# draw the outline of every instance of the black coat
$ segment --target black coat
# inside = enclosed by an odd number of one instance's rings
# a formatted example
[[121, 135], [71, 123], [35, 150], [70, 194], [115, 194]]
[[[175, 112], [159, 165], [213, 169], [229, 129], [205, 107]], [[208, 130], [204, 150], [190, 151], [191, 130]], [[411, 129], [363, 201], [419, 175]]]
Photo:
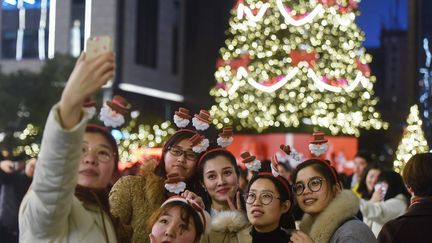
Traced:
[[431, 232], [432, 226], [432, 202], [419, 203], [410, 206], [405, 214], [386, 223], [383, 227], [378, 237], [380, 243], [403, 243], [407, 242], [424, 243], [432, 243], [432, 236]]
[[18, 213], [20, 204], [31, 183], [32, 179], [26, 176], [25, 171], [16, 171], [10, 174], [7, 174], [0, 169], [0, 227], [4, 230], [10, 232], [18, 232]]

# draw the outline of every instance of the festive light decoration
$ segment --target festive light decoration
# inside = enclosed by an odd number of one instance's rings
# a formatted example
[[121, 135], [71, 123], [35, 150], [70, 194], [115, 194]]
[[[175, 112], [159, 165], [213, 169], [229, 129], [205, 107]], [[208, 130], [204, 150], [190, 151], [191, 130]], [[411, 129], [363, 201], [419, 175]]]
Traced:
[[405, 165], [410, 158], [417, 153], [421, 153], [429, 151], [429, 149], [422, 128], [422, 121], [419, 116], [419, 110], [417, 105], [413, 105], [410, 109], [410, 113], [407, 120], [408, 125], [405, 130], [401, 141], [397, 148], [396, 155], [396, 159], [393, 164], [395, 171], [401, 173]]
[[[239, 0], [237, 7], [233, 9], [225, 47], [220, 49], [221, 58], [218, 62], [215, 76], [217, 83], [210, 93], [215, 99], [216, 103], [210, 111], [218, 130], [230, 124], [235, 130], [254, 129], [260, 132], [270, 127], [298, 127], [306, 121], [310, 125], [328, 128], [332, 134], [341, 133], [359, 135], [359, 128], [372, 129], [387, 128], [388, 124], [382, 121], [380, 113], [374, 109], [378, 102], [373, 90], [373, 86], [376, 79], [371, 73], [368, 65], [372, 58], [362, 45], [364, 34], [353, 21], [359, 13], [357, 6], [359, 0], [321, 0]], [[245, 8], [250, 9], [254, 17], [265, 7], [266, 9], [261, 19], [252, 21]], [[236, 15], [241, 9], [243, 15]]]
[[139, 115], [139, 111], [134, 111], [131, 115], [131, 119], [127, 125], [122, 129], [123, 139], [117, 140], [119, 145], [119, 155], [121, 162], [130, 162], [134, 163], [137, 162], [142, 161], [144, 155], [143, 152], [146, 152], [145, 148], [151, 148], [162, 147], [163, 143], [167, 140], [170, 135], [174, 134], [176, 130], [173, 127], [170, 121], [166, 121], [160, 124], [156, 124], [152, 125], [148, 124], [139, 124], [137, 119]]
[[17, 146], [17, 147], [13, 149], [12, 153], [16, 156], [17, 155], [23, 154], [23, 153], [30, 157], [34, 158], [38, 156], [40, 149], [40, 144], [36, 143], [35, 139], [41, 130], [32, 124], [27, 124], [26, 128], [23, 131], [14, 133], [14, 137], [15, 137], [22, 141], [24, 145]]

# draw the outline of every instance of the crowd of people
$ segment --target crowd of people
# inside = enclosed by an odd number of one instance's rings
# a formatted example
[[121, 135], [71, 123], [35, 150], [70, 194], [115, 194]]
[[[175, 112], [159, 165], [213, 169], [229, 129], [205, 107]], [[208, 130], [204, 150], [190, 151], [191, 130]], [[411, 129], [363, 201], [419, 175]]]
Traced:
[[[195, 152], [194, 142], [197, 132], [187, 129], [179, 130], [164, 144], [160, 161], [149, 160], [144, 163], [139, 174], [122, 177], [114, 183], [113, 179], [118, 172], [117, 162], [119, 158], [116, 141], [105, 127], [88, 123], [90, 116], [83, 108], [84, 100], [95, 93], [113, 76], [115, 68], [113, 53], [106, 53], [90, 60], [83, 53], [79, 58], [63, 92], [59, 103], [54, 105], [48, 117], [44, 131], [40, 153], [37, 159], [29, 161], [24, 172], [15, 171], [13, 162], [5, 160], [0, 162], [0, 222], [1, 242], [31, 242], [148, 242], [152, 243], [169, 242], [193, 243], [204, 242], [272, 242], [276, 243], [367, 242], [432, 242], [428, 229], [432, 223], [432, 153], [416, 154], [407, 162], [402, 176], [395, 172], [386, 170], [363, 154], [359, 154], [354, 158], [355, 170], [351, 177], [341, 177], [329, 161], [318, 158], [305, 159], [295, 169], [280, 162], [274, 169], [270, 164], [249, 172], [238, 166], [238, 162], [233, 154], [221, 146], [211, 146], [204, 151]], [[185, 183], [185, 188], [176, 193], [167, 188], [167, 182], [181, 185], [180, 181]]]

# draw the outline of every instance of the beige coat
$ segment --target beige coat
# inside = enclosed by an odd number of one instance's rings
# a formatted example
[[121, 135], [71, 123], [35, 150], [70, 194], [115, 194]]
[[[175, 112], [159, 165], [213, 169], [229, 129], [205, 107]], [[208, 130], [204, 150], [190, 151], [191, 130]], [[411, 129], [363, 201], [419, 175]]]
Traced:
[[408, 206], [408, 199], [402, 194], [398, 194], [396, 197], [388, 199], [389, 200], [374, 203], [360, 198], [360, 210], [362, 213], [365, 224], [369, 226], [377, 238], [383, 226], [387, 222], [400, 216], [404, 214]]
[[85, 114], [80, 123], [70, 130], [63, 129], [59, 124], [57, 105], [51, 111], [46, 124], [43, 136], [41, 148], [32, 184], [20, 207], [19, 218], [20, 242], [24, 243], [51, 242], [73, 242], [80, 243], [84, 242], [99, 243], [106, 242], [113, 243], [117, 242], [113, 225], [108, 215], [97, 208], [86, 208], [74, 195], [76, 185], [83, 138], [88, 115]]
[[250, 234], [251, 227], [244, 213], [245, 212], [233, 211], [221, 211], [214, 217], [212, 219], [210, 232], [202, 237], [201, 243], [252, 243], [252, 238]]
[[142, 174], [138, 176], [130, 176], [122, 177], [112, 188], [110, 194], [110, 205], [113, 216], [120, 218], [122, 223], [132, 226], [134, 232], [132, 238], [132, 243], [141, 243], [149, 242], [149, 230], [147, 230], [146, 222], [152, 213], [161, 206], [165, 199], [164, 179], [154, 174], [155, 162], [149, 161], [142, 169]]

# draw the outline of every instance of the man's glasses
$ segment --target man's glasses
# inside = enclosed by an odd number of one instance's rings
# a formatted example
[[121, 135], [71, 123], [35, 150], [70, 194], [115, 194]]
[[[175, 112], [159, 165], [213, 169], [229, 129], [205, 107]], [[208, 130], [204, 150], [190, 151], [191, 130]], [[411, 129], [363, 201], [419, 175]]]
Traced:
[[168, 150], [173, 156], [179, 157], [183, 155], [184, 154], [186, 159], [192, 161], [196, 161], [198, 159], [198, 155], [194, 152], [187, 150], [183, 150], [179, 147], [175, 146], [171, 147], [169, 147]]
[[83, 157], [88, 155], [89, 153], [93, 153], [93, 155], [97, 157], [98, 162], [105, 163], [106, 163], [113, 160], [114, 159], [114, 155], [112, 151], [111, 152], [108, 148], [102, 147], [100, 147], [90, 148], [86, 146], [83, 146], [82, 151], [82, 155]]
[[[321, 177], [314, 177], [308, 181], [307, 186], [311, 192], [318, 192], [321, 188], [322, 187], [322, 183], [325, 179]], [[302, 195], [306, 187], [304, 183], [303, 182], [299, 182], [295, 184], [294, 183], [293, 190], [294, 192], [297, 196]]]
[[[269, 204], [273, 201], [274, 197], [271, 193], [260, 193], [258, 197], [260, 202], [264, 205], [268, 205]], [[255, 193], [251, 192], [247, 194], [245, 198], [247, 204], [252, 204], [256, 201], [257, 197], [257, 196]], [[280, 199], [278, 196], [276, 199]]]

